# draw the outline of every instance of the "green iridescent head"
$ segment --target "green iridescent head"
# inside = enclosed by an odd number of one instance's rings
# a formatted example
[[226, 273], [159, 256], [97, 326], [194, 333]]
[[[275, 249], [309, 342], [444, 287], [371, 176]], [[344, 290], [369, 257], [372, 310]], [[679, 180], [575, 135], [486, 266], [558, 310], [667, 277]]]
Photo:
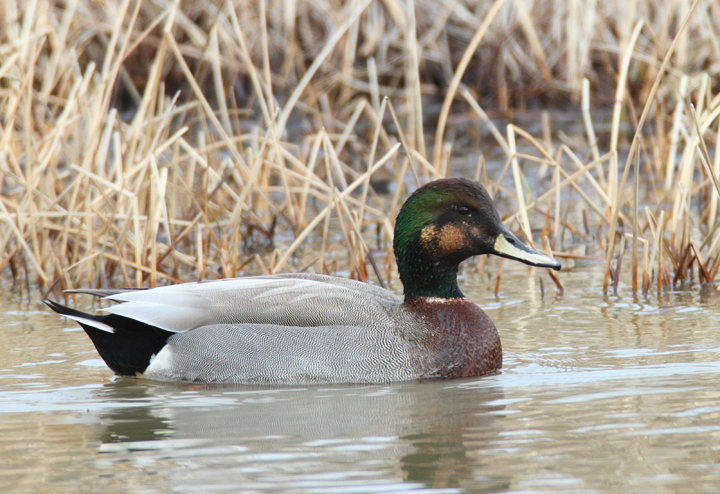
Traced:
[[463, 297], [457, 285], [457, 271], [459, 263], [474, 255], [493, 254], [523, 262], [534, 266], [560, 269], [560, 263], [527, 247], [504, 226], [490, 196], [481, 184], [462, 178], [436, 180], [419, 188], [406, 200], [397, 217], [394, 238], [394, 250], [401, 280], [404, 286], [406, 299], [420, 297], [456, 298]]

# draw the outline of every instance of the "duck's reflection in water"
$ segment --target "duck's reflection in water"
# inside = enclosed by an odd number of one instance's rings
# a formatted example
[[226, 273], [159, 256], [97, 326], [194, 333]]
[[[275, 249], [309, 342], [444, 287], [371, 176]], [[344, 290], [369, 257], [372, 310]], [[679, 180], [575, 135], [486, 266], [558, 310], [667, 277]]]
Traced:
[[[331, 478], [340, 488], [361, 481], [380, 486], [403, 481], [431, 487], [460, 488], [477, 492], [502, 490], [507, 486], [504, 478], [482, 476], [476, 471], [485, 450], [492, 450], [499, 431], [492, 423], [502, 417], [503, 389], [482, 380], [363, 386], [349, 386], [286, 388], [264, 388], [245, 386], [166, 384], [118, 379], [103, 388], [104, 399], [119, 405], [102, 416], [104, 459], [112, 463], [139, 457], [162, 460], [153, 464], [165, 482], [197, 485], [215, 479], [226, 485], [266, 487], [270, 490], [282, 489], [297, 481], [307, 486], [326, 487]], [[176, 460], [185, 464], [184, 475], [178, 475]], [[191, 458], [193, 474], [186, 470]]]

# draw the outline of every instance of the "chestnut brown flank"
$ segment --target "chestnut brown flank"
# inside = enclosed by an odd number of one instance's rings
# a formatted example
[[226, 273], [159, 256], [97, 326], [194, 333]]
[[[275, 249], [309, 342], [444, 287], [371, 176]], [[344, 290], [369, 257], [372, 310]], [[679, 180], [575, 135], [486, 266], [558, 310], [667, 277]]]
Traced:
[[494, 324], [483, 310], [474, 303], [464, 298], [441, 300], [419, 297], [415, 299], [405, 301], [405, 307], [420, 317], [427, 325], [428, 330], [421, 333], [416, 333], [408, 341], [411, 348], [411, 356], [416, 366], [420, 378], [452, 378], [480, 376], [499, 370], [502, 365], [502, 349], [500, 339]]

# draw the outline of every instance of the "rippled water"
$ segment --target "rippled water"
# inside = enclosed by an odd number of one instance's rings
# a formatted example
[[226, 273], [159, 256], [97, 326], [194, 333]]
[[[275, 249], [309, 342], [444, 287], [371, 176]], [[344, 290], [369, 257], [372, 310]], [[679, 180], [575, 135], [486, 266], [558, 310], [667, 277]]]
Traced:
[[541, 297], [537, 279], [541, 272], [506, 264], [499, 298], [492, 295], [493, 284], [480, 273], [466, 273], [462, 290], [487, 310], [500, 330], [506, 362], [501, 374], [478, 379], [379, 386], [336, 386], [269, 388], [238, 386], [195, 386], [112, 378], [81, 329], [36, 304], [18, 303], [15, 295], [4, 291], [0, 305], [3, 317], [0, 345], [0, 492], [135, 492], [279, 492], [368, 493], [418, 491], [440, 493], [473, 492], [612, 492], [665, 493], [720, 492], [720, 323], [715, 316], [720, 300], [715, 290], [674, 293], [659, 298], [602, 297], [602, 272], [594, 267], [562, 273], [567, 295], [557, 296], [545, 277], [545, 296]]

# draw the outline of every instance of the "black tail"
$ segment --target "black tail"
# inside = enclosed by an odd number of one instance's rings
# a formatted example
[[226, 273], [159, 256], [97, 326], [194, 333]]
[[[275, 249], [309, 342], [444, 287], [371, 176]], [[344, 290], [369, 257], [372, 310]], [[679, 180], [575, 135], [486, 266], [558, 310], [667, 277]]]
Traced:
[[136, 376], [143, 373], [149, 365], [151, 358], [159, 352], [165, 345], [168, 338], [174, 333], [125, 317], [112, 314], [98, 316], [85, 313], [62, 305], [50, 300], [43, 300], [51, 309], [62, 315], [81, 318], [98, 322], [113, 328], [114, 332], [105, 331], [79, 321], [78, 322], [90, 338], [102, 358], [115, 374], [123, 376]]

